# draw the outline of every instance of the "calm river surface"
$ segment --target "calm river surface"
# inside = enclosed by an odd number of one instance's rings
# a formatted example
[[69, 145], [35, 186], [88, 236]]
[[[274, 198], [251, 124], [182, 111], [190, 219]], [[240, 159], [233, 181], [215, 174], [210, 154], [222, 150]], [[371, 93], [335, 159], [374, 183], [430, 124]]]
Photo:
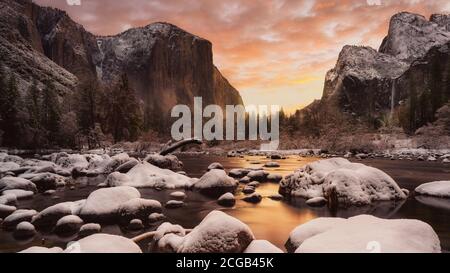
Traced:
[[[400, 218], [419, 219], [431, 225], [440, 237], [442, 249], [446, 252], [450, 251], [450, 201], [445, 199], [426, 197], [418, 197], [411, 194], [406, 201], [397, 203], [387, 202], [359, 208], [342, 209], [333, 214], [326, 208], [309, 208], [302, 199], [287, 201], [274, 201], [268, 198], [263, 198], [262, 202], [255, 205], [238, 200], [234, 208], [224, 208], [217, 205], [216, 200], [210, 199], [194, 192], [188, 191], [185, 207], [177, 209], [162, 209], [168, 221], [189, 228], [196, 226], [211, 210], [219, 209], [239, 219], [250, 226], [257, 239], [266, 239], [283, 249], [290, 232], [297, 226], [317, 217], [329, 216], [348, 217], [361, 214], [369, 214], [384, 218]], [[369, 159], [361, 161], [365, 164], [381, 169], [393, 177], [401, 187], [413, 191], [419, 184], [439, 180], [450, 180], [450, 166], [435, 162], [401, 161], [394, 161], [382, 159]], [[97, 189], [96, 185], [104, 180], [104, 176], [93, 179], [79, 179], [75, 189], [61, 188], [52, 197], [38, 194], [29, 200], [19, 201], [18, 208], [32, 208], [40, 211], [52, 205], [65, 201], [74, 201], [86, 198], [93, 190]], [[184, 164], [184, 170], [192, 177], [199, 177], [203, 174], [210, 163], [219, 162], [228, 170], [233, 168], [260, 167], [269, 160], [263, 157], [228, 158], [224, 157], [200, 155], [179, 155]], [[38, 234], [35, 238], [28, 241], [16, 241], [10, 232], [0, 230], [0, 252], [16, 252], [34, 245], [50, 247], [55, 246], [65, 247], [66, 243], [78, 237], [60, 238], [53, 235]], [[271, 173], [286, 175], [317, 158], [304, 158], [297, 156], [290, 156], [284, 160], [275, 160], [282, 165], [278, 168], [266, 168]], [[169, 195], [172, 191], [157, 191], [149, 189], [140, 189], [143, 198], [155, 199], [163, 203], [170, 200]], [[143, 232], [129, 232], [121, 229], [115, 225], [102, 227], [102, 232], [122, 235], [131, 238]], [[256, 190], [265, 197], [278, 193], [278, 184], [264, 183]], [[139, 243], [143, 250], [147, 251], [147, 241]], [[157, 227], [151, 227], [144, 231], [150, 231]], [[244, 196], [239, 192], [237, 199]]]

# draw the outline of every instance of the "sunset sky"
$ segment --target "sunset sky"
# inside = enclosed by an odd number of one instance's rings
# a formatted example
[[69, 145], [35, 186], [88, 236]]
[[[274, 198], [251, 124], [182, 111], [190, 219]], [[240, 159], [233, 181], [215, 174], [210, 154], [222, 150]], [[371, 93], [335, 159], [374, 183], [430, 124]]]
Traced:
[[72, 18], [93, 33], [105, 35], [118, 33], [131, 27], [142, 26], [158, 21], [170, 22], [192, 33], [207, 39], [213, 43], [214, 59], [215, 63], [231, 84], [239, 90], [246, 104], [280, 105], [289, 111], [305, 106], [314, 100], [321, 97], [325, 72], [334, 66], [339, 52], [344, 45], [367, 45], [377, 49], [387, 32], [390, 16], [403, 10], [418, 13], [428, 17], [433, 13], [450, 13], [450, 0], [343, 0], [339, 1], [325, 0], [128, 0], [81, 0], [81, 6], [71, 6], [66, 3], [72, 0], [35, 0], [37, 4], [65, 9]]

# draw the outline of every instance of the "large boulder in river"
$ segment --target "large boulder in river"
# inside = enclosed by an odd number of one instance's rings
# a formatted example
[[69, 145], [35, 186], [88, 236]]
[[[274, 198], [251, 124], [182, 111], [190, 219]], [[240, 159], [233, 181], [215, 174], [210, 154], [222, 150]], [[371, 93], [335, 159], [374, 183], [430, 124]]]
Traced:
[[378, 169], [359, 163], [352, 163], [346, 159], [342, 158], [332, 158], [318, 161], [308, 164], [292, 174], [285, 177], [280, 183], [279, 192], [285, 196], [293, 196], [308, 199], [316, 197], [323, 197], [327, 199], [330, 206], [365, 205], [377, 201], [402, 200], [408, 198], [405, 194], [391, 177], [382, 171]]
[[184, 238], [182, 243], [178, 249], [179, 253], [242, 253], [254, 239], [254, 235], [248, 226], [239, 220], [220, 211], [212, 211], [203, 219], [201, 223], [197, 226], [188, 234]]
[[224, 170], [218, 169], [212, 169], [205, 174], [193, 185], [193, 189], [203, 194], [213, 197], [218, 197], [228, 192], [234, 192], [237, 188], [239, 183], [234, 179], [228, 176]]
[[118, 210], [118, 214], [120, 223], [125, 224], [129, 223], [132, 219], [139, 219], [143, 221], [147, 221], [150, 214], [154, 213], [158, 213], [162, 212], [162, 206], [160, 202], [155, 200], [145, 199], [140, 198], [136, 198], [125, 202], [121, 204]]
[[144, 160], [144, 161], [149, 163], [162, 169], [168, 169], [174, 171], [178, 171], [182, 169], [183, 165], [183, 164], [176, 156], [172, 155], [165, 155], [165, 156], [158, 154], [149, 154]]
[[35, 184], [29, 180], [23, 178], [15, 177], [5, 177], [1, 179], [0, 180], [0, 193], [7, 190], [21, 189], [22, 190], [37, 192], [37, 188]]
[[83, 220], [87, 221], [102, 222], [113, 221], [117, 218], [119, 209], [124, 203], [128, 201], [136, 198], [140, 198], [141, 196], [138, 190], [132, 187], [124, 186], [108, 188], [99, 189], [91, 193], [86, 200], [86, 201], [80, 210], [79, 215]]
[[295, 233], [302, 238], [296, 240], [299, 245], [295, 252], [298, 253], [316, 253], [320, 252], [331, 253], [345, 252], [350, 253], [364, 253], [372, 252], [395, 253], [437, 253], [441, 252], [440, 242], [437, 235], [431, 226], [424, 222], [418, 220], [404, 219], [382, 219], [368, 215], [361, 215], [347, 219], [342, 219], [337, 222], [331, 218], [326, 218], [329, 220], [313, 220], [297, 228]]
[[431, 182], [423, 184], [419, 186], [414, 190], [417, 194], [430, 196], [442, 198], [450, 198], [450, 181], [437, 181], [435, 182]]
[[76, 242], [69, 245], [64, 251], [64, 253], [142, 253], [142, 252], [138, 245], [132, 240], [125, 237], [113, 235], [99, 233], [84, 238]]
[[33, 217], [32, 222], [37, 228], [43, 228], [52, 227], [56, 224], [58, 220], [68, 215], [77, 215], [84, 204], [86, 200], [79, 200], [81, 201], [59, 203], [55, 205], [49, 207], [43, 210]]

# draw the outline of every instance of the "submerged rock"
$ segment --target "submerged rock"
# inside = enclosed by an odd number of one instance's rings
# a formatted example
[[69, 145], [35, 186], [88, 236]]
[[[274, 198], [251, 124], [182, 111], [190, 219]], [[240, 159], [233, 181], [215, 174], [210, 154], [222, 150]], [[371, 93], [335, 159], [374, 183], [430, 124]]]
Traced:
[[213, 169], [205, 174], [193, 185], [193, 189], [203, 194], [213, 197], [217, 197], [222, 195], [227, 192], [235, 192], [238, 186], [238, 182], [232, 178], [227, 175], [224, 170], [217, 169]]
[[231, 193], [226, 193], [224, 194], [218, 198], [217, 203], [222, 206], [227, 207], [232, 207], [235, 205], [236, 201], [236, 200], [233, 194]]

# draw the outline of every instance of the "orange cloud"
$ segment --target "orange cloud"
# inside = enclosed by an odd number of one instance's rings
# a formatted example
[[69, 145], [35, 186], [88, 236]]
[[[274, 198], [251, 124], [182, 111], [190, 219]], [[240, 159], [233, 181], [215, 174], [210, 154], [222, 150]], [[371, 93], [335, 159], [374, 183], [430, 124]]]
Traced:
[[51, 6], [66, 10], [73, 19], [83, 25], [90, 31], [97, 34], [115, 34], [129, 27], [141, 26], [157, 21], [165, 21], [175, 24], [187, 31], [210, 40], [213, 44], [215, 63], [232, 84], [239, 90], [247, 104], [278, 104], [290, 110], [307, 105], [322, 94], [324, 76], [327, 70], [333, 67], [340, 50], [346, 44], [367, 45], [377, 48], [386, 34], [390, 17], [397, 12], [404, 11], [416, 12], [428, 16], [432, 13], [450, 12], [449, 0], [380, 0], [382, 5], [370, 5], [364, 0], [235, 0], [223, 1], [199, 0], [82, 0], [82, 6], [69, 6], [63, 0], [35, 0], [38, 4]]

